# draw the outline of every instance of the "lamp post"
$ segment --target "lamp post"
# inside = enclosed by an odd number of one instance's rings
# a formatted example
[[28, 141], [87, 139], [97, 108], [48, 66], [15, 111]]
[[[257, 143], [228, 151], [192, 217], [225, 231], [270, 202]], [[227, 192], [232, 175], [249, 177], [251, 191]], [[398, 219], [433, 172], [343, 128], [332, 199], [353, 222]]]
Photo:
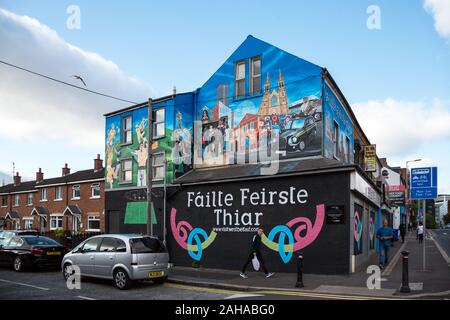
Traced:
[[148, 101], [148, 126], [147, 155], [147, 165], [146, 163], [147, 170], [146, 174], [147, 184], [147, 225], [146, 227], [147, 235], [153, 236], [153, 232], [152, 217], [151, 213], [152, 209], [152, 197], [151, 193], [153, 176], [152, 150], [153, 130], [153, 120], [152, 116], [153, 112], [152, 105], [152, 100], [151, 97]]

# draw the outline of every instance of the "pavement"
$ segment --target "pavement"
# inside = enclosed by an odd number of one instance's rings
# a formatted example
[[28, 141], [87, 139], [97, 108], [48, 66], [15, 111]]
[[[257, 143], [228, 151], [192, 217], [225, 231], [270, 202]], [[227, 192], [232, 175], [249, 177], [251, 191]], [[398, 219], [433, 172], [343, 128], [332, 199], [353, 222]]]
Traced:
[[[262, 272], [247, 272], [248, 279], [240, 278], [238, 270], [227, 270], [196, 268], [175, 266], [169, 281], [173, 283], [209, 288], [216, 288], [258, 293], [263, 292], [279, 291], [317, 295], [341, 296], [379, 299], [450, 299], [450, 267], [443, 254], [443, 244], [436, 242], [436, 233], [430, 232], [425, 239], [426, 249], [426, 270], [422, 269], [422, 247], [415, 238], [415, 234], [411, 233], [407, 236], [404, 243], [397, 241], [390, 251], [389, 264], [381, 274], [380, 283], [381, 289], [370, 289], [366, 286], [369, 275], [364, 270], [348, 275], [326, 275], [304, 274], [303, 279], [304, 287], [300, 289], [295, 287], [296, 273], [277, 273], [271, 278], [267, 279]], [[401, 251], [409, 250], [409, 281], [411, 292], [407, 294], [400, 292], [402, 277], [402, 258]], [[374, 254], [368, 264], [378, 265], [378, 259]]]

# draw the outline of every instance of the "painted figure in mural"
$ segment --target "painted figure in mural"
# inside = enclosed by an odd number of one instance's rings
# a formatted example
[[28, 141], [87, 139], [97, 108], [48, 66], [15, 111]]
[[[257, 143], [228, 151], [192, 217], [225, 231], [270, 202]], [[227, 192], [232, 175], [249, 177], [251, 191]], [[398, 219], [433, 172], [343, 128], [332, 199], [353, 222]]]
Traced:
[[133, 150], [129, 148], [127, 148], [138, 164], [138, 166], [139, 168], [144, 167], [146, 167], [147, 163], [148, 153], [148, 148], [147, 141], [144, 143], [139, 144], [138, 148], [137, 150]]
[[253, 236], [252, 244], [250, 249], [250, 253], [244, 265], [240, 274], [241, 278], [247, 278], [246, 271], [247, 267], [255, 257], [257, 258], [260, 264], [261, 268], [261, 270], [265, 273], [266, 277], [267, 278], [268, 278], [274, 275], [274, 273], [269, 273], [265, 265], [264, 260], [261, 254], [261, 236], [263, 233], [263, 228], [259, 227], [257, 232], [258, 233]]
[[136, 124], [136, 129], [135, 129], [138, 142], [139, 145], [145, 144], [147, 141], [145, 129], [147, 121], [145, 118], [143, 118], [140, 124]]
[[383, 226], [377, 230], [377, 237], [379, 241], [379, 266], [382, 270], [388, 263], [388, 255], [389, 249], [391, 245], [391, 241], [393, 238], [393, 232], [392, 228], [388, 227], [388, 222], [387, 220], [383, 220]]
[[203, 124], [208, 123], [210, 120], [208, 110], [205, 108], [204, 110], [203, 108], [202, 117], [201, 119]]
[[121, 151], [117, 151], [116, 146], [116, 134], [120, 130], [116, 131], [114, 122], [113, 124], [112, 122], [111, 127], [108, 131], [107, 135], [106, 154], [106, 181], [109, 185], [112, 190], [113, 186], [114, 180], [118, 177], [119, 165], [114, 163], [113, 160], [114, 155], [119, 156]]
[[176, 171], [184, 173], [185, 170], [184, 165], [191, 165], [191, 158], [192, 150], [191, 152], [192, 140], [192, 136], [190, 130], [182, 127], [182, 115], [179, 111], [176, 116], [177, 120], [177, 128], [172, 134], [172, 141], [174, 141], [174, 146], [172, 149], [172, 161], [177, 167]]

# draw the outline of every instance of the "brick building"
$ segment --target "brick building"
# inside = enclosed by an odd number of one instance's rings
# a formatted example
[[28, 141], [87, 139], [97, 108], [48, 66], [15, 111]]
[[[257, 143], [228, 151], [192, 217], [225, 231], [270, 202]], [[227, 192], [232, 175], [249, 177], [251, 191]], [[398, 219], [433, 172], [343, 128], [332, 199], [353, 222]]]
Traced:
[[55, 230], [60, 228], [74, 232], [104, 232], [104, 173], [103, 162], [98, 154], [94, 162], [94, 168], [70, 173], [70, 169], [66, 163], [62, 170], [62, 176], [44, 180], [44, 174], [40, 167], [36, 175], [36, 179], [32, 181], [22, 182], [18, 171], [14, 179], [14, 183], [0, 187], [0, 196], [1, 200], [0, 217], [4, 229], [35, 229], [43, 232]]

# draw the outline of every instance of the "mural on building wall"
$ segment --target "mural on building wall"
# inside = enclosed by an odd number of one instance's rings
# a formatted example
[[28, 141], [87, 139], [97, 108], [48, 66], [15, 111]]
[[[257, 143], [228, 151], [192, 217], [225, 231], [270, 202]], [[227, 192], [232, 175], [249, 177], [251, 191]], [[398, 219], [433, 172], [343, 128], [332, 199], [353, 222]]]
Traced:
[[369, 246], [371, 250], [375, 248], [376, 229], [375, 222], [375, 212], [371, 211], [370, 214], [369, 229], [369, 233], [370, 241]]
[[362, 253], [363, 241], [362, 242], [363, 236], [362, 238], [363, 225], [362, 220], [363, 222], [363, 208], [355, 203], [354, 222], [354, 255], [358, 255]]
[[[324, 83], [324, 119], [325, 123], [324, 134], [324, 156], [327, 158], [332, 158], [335, 156], [343, 162], [353, 162], [353, 146], [354, 142], [353, 131], [353, 127], [351, 121], [340, 101], [326, 83]], [[338, 131], [336, 130], [338, 136], [337, 151], [334, 146], [335, 124], [337, 124]]]
[[[201, 132], [196, 137], [196, 141], [200, 146], [198, 150], [202, 163], [196, 163], [196, 167], [235, 164], [240, 156], [248, 156], [260, 161], [262, 152], [268, 152], [278, 142], [280, 151], [285, 151], [284, 158], [297, 158], [322, 155], [322, 122], [321, 69], [316, 66], [272, 46], [257, 41], [247, 47], [246, 43], [255, 41], [253, 37], [244, 43], [211, 78], [199, 91], [195, 119], [201, 123]], [[245, 94], [241, 97], [235, 97], [235, 61], [245, 61]], [[249, 75], [253, 66], [251, 57], [257, 55], [259, 60], [255, 71], [258, 75], [256, 79], [250, 80]], [[256, 87], [261, 89], [251, 92], [250, 81], [257, 81]]]

